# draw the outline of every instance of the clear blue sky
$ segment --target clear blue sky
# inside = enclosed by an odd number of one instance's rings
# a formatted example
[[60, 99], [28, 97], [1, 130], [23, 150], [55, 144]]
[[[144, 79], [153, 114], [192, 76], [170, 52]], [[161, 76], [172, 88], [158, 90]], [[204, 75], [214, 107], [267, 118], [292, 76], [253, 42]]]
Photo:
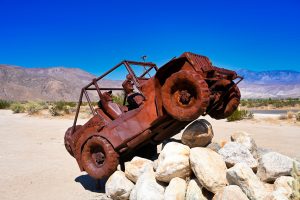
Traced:
[[215, 65], [233, 69], [244, 68], [257, 71], [277, 69], [296, 70], [300, 72], [300, 1], [283, 0], [279, 1], [257, 1], [253, 0], [245, 1], [207, 1], [157, 1], [153, 0], [149, 1], [83, 0], [58, 1], [54, 0], [19, 1], [11, 0], [0, 0], [0, 63], [17, 65], [27, 67], [44, 67], [55, 66], [78, 67], [98, 75], [111, 67], [123, 59], [140, 60], [141, 55], [148, 55], [148, 61], [156, 62], [159, 66], [185, 51], [191, 51], [208, 56]]

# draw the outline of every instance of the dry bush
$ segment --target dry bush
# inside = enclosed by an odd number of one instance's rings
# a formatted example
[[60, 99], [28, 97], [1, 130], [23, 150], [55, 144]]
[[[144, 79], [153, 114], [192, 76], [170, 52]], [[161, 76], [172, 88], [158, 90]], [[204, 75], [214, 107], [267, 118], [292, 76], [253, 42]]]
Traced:
[[25, 105], [26, 108], [26, 112], [30, 115], [39, 113], [42, 109], [42, 107], [39, 103], [35, 102], [29, 102]]
[[1, 100], [0, 101], [0, 109], [5, 109], [9, 108], [12, 102], [11, 101]]
[[10, 107], [14, 114], [15, 113], [24, 113], [26, 109], [24, 105], [20, 103], [13, 103]]

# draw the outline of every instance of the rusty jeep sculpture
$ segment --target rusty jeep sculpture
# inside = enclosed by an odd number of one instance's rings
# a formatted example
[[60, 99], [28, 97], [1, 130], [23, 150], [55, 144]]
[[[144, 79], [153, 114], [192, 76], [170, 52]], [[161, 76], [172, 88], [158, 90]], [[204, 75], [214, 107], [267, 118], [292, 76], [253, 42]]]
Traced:
[[[158, 69], [154, 63], [148, 62], [123, 61], [101, 76], [95, 79], [81, 90], [79, 101], [73, 126], [66, 131], [65, 138], [65, 146], [67, 150], [76, 160], [81, 171], [85, 171], [94, 178], [99, 179], [110, 176], [117, 168], [120, 158], [128, 153], [137, 151], [139, 148], [148, 144], [158, 145], [164, 140], [171, 137], [184, 128], [187, 124], [203, 115], [207, 114], [216, 119], [222, 119], [231, 115], [238, 107], [240, 100], [240, 92], [237, 85], [243, 78], [239, 76], [233, 71], [213, 66], [207, 57], [187, 52], [178, 57], [173, 59]], [[114, 90], [124, 91], [124, 88], [103, 88], [97, 83], [102, 79], [116, 69], [122, 65], [126, 67], [129, 75], [127, 81], [132, 83], [143, 97], [143, 101], [135, 109], [127, 110], [117, 109], [116, 104], [111, 101], [108, 93], [103, 91]], [[84, 94], [94, 116], [88, 122], [83, 125], [76, 125], [79, 112]], [[101, 108], [94, 108], [88, 95], [88, 90], [96, 90], [100, 99]], [[143, 74], [137, 77], [130, 65], [143, 66], [145, 70]], [[146, 78], [146, 74], [151, 70], [157, 71], [153, 77]], [[125, 95], [123, 107], [126, 107], [126, 101], [127, 95]], [[239, 80], [234, 82], [235, 78]]]

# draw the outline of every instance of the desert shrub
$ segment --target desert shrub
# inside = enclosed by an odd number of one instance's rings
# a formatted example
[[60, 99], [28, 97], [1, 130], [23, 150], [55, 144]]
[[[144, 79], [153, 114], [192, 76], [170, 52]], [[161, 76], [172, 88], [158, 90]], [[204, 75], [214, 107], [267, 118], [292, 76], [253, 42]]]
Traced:
[[28, 102], [26, 105], [26, 111], [29, 115], [36, 114], [41, 110], [42, 110], [42, 108], [38, 103], [34, 102]]
[[1, 100], [0, 101], [0, 109], [8, 109], [10, 106], [12, 102], [11, 101]]
[[24, 113], [26, 109], [24, 105], [20, 103], [12, 103], [10, 107], [14, 114], [15, 113]]
[[294, 200], [299, 200], [300, 198], [300, 173], [297, 166], [296, 165], [295, 161], [293, 164], [293, 168], [291, 174], [294, 179], [291, 186], [292, 186], [292, 192], [291, 199]]
[[70, 114], [71, 112], [71, 107], [69, 105], [65, 105], [63, 108], [63, 112], [66, 114]]
[[48, 109], [49, 105], [47, 102], [41, 102], [43, 101], [37, 103], [40, 105], [41, 109]]
[[54, 104], [55, 105], [50, 105], [48, 108], [48, 110], [52, 117], [53, 116], [59, 116], [60, 115], [59, 110], [58, 110], [56, 105]]
[[248, 119], [253, 118], [253, 113], [249, 111], [245, 110], [236, 110], [232, 115], [227, 118], [227, 121], [235, 121], [244, 119]]

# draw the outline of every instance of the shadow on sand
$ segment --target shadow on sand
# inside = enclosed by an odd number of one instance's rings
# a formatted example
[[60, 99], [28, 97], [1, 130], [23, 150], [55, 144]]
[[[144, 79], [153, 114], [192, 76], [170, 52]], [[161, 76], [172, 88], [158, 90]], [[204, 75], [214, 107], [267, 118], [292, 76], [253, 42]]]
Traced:
[[107, 180], [108, 179], [104, 179], [98, 180], [94, 179], [88, 175], [81, 175], [76, 178], [75, 181], [76, 182], [80, 183], [85, 189], [90, 191], [92, 192], [101, 193], [105, 193], [105, 184]]

